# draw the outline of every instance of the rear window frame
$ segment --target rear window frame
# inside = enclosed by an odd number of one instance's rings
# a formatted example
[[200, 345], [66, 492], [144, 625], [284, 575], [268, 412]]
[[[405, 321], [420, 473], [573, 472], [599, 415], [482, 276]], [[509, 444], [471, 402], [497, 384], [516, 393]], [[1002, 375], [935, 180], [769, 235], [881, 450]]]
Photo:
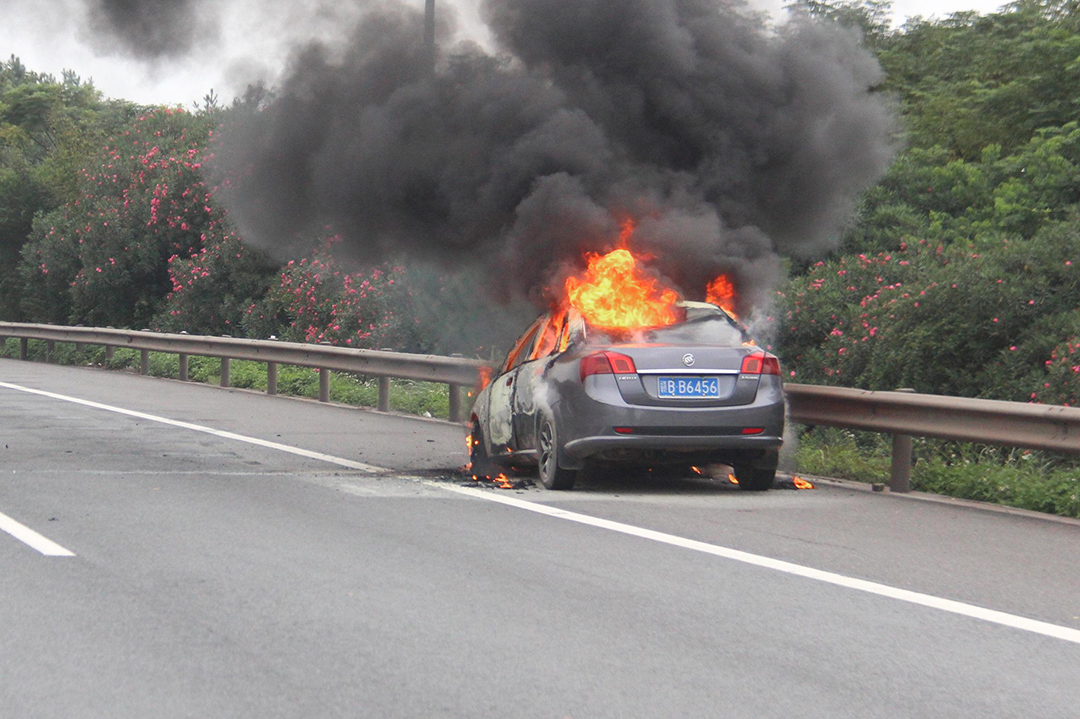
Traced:
[[[588, 343], [591, 332], [616, 344], [635, 335], [644, 335], [651, 332], [662, 332], [666, 330], [679, 328], [692, 323], [713, 318], [725, 320], [729, 326], [737, 332], [741, 342], [745, 343], [751, 340], [744, 327], [734, 318], [719, 306], [701, 302], [687, 303], [679, 302], [678, 306], [685, 311], [686, 319], [666, 326], [650, 327], [630, 330], [610, 332], [590, 325], [579, 315], [583, 337]], [[699, 315], [691, 318], [691, 313]], [[689, 344], [696, 344], [699, 342], [689, 342]]]

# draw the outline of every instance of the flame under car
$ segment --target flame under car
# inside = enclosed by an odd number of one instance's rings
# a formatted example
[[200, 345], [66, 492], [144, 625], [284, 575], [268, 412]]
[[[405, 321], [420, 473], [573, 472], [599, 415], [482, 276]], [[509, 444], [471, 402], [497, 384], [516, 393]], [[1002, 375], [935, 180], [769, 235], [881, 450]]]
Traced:
[[595, 465], [660, 466], [686, 467], [722, 462], [732, 467], [740, 488], [752, 491], [767, 490], [773, 483], [783, 434], [785, 407], [778, 359], [755, 346], [743, 328], [719, 307], [703, 302], [679, 302], [679, 320], [666, 326], [625, 331], [600, 330], [589, 325], [575, 308], [542, 314], [521, 336], [477, 399], [472, 412], [471, 458], [475, 475], [491, 475], [504, 466], [538, 465], [541, 482], [550, 489], [571, 489], [580, 473]]

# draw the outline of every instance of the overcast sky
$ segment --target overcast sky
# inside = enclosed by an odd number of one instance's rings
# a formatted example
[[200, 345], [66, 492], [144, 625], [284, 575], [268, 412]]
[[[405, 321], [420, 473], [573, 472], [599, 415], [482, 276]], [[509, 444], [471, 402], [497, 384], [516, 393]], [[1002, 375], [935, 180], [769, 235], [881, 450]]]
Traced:
[[[92, 80], [108, 96], [144, 103], [180, 104], [189, 106], [213, 88], [226, 103], [254, 79], [267, 79], [270, 84], [285, 62], [289, 45], [299, 40], [332, 37], [348, 24], [343, 17], [349, 3], [322, 0], [323, 10], [315, 13], [298, 11], [305, 4], [288, 0], [233, 0], [217, 3], [224, 22], [217, 37], [206, 34], [200, 47], [186, 58], [171, 58], [148, 62], [132, 60], [118, 53], [116, 47], [101, 46], [101, 34], [91, 34], [84, 0], [0, 0], [0, 57], [15, 55], [30, 69], [59, 75], [67, 67]], [[1001, 0], [894, 0], [895, 24], [915, 15], [943, 17], [956, 11], [974, 10], [988, 14], [1004, 4]], [[459, 12], [461, 33], [484, 42], [484, 29], [477, 15], [478, 0], [440, 0], [440, 5], [454, 5]], [[782, 19], [785, 0], [751, 0], [752, 5]], [[424, 0], [411, 0], [421, 7]]]

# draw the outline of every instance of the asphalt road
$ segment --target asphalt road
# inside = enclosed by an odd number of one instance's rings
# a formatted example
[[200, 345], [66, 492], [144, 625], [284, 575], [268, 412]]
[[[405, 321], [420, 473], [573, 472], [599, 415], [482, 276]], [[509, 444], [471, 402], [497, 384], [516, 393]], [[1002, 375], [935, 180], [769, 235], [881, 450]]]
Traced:
[[0, 717], [556, 717], [1080, 717], [1080, 526], [829, 488], [750, 495], [711, 481], [609, 477], [568, 493], [463, 489], [452, 470], [465, 461], [462, 430], [443, 423], [107, 372], [0, 360], [0, 519], [38, 533], [75, 556], [47, 556], [33, 547], [35, 536], [0, 533]]

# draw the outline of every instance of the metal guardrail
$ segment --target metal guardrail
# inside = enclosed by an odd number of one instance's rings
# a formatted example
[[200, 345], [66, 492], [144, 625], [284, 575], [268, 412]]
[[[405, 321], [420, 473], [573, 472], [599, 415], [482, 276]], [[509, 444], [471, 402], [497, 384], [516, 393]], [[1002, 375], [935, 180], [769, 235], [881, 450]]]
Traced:
[[[1074, 453], [1080, 453], [1080, 408], [922, 394], [906, 391], [885, 392], [800, 384], [785, 384], [790, 419], [796, 422], [893, 434], [891, 489], [902, 493], [910, 490], [911, 436], [917, 436]], [[267, 394], [277, 394], [277, 365], [282, 364], [320, 369], [320, 401], [329, 402], [329, 372], [338, 371], [379, 377], [378, 410], [389, 410], [390, 378], [394, 377], [449, 384], [450, 420], [462, 421], [461, 389], [475, 387], [483, 361], [275, 341], [155, 333], [139, 331], [0, 322], [0, 337], [20, 338], [20, 357], [26, 360], [28, 339], [46, 340], [48, 356], [52, 353], [56, 342], [105, 345], [109, 357], [116, 346], [142, 350], [140, 372], [147, 374], [150, 351], [179, 354], [181, 379], [186, 381], [189, 355], [221, 357], [221, 385], [229, 386], [229, 359], [265, 362], [268, 367]]]
[[911, 437], [916, 436], [1073, 453], [1080, 453], [1080, 408], [922, 394], [908, 390], [888, 392], [811, 385], [785, 384], [790, 419], [799, 423], [841, 427], [893, 434], [891, 491], [910, 492]]
[[56, 342], [105, 346], [109, 359], [117, 347], [141, 350], [140, 373], [148, 374], [150, 351], [178, 354], [180, 380], [188, 381], [188, 358], [193, 355], [221, 358], [221, 385], [228, 387], [230, 382], [230, 359], [266, 362], [268, 370], [267, 394], [277, 394], [277, 366], [283, 364], [319, 369], [319, 400], [328, 403], [330, 371], [336, 371], [379, 377], [378, 410], [389, 411], [390, 378], [399, 378], [448, 384], [449, 388], [449, 414], [451, 421], [462, 421], [462, 389], [475, 386], [482, 362], [468, 359], [275, 341], [160, 333], [106, 328], [68, 327], [34, 324], [0, 322], [0, 336], [20, 339], [20, 359], [27, 359], [29, 339], [47, 341], [47, 358], [53, 354]]

